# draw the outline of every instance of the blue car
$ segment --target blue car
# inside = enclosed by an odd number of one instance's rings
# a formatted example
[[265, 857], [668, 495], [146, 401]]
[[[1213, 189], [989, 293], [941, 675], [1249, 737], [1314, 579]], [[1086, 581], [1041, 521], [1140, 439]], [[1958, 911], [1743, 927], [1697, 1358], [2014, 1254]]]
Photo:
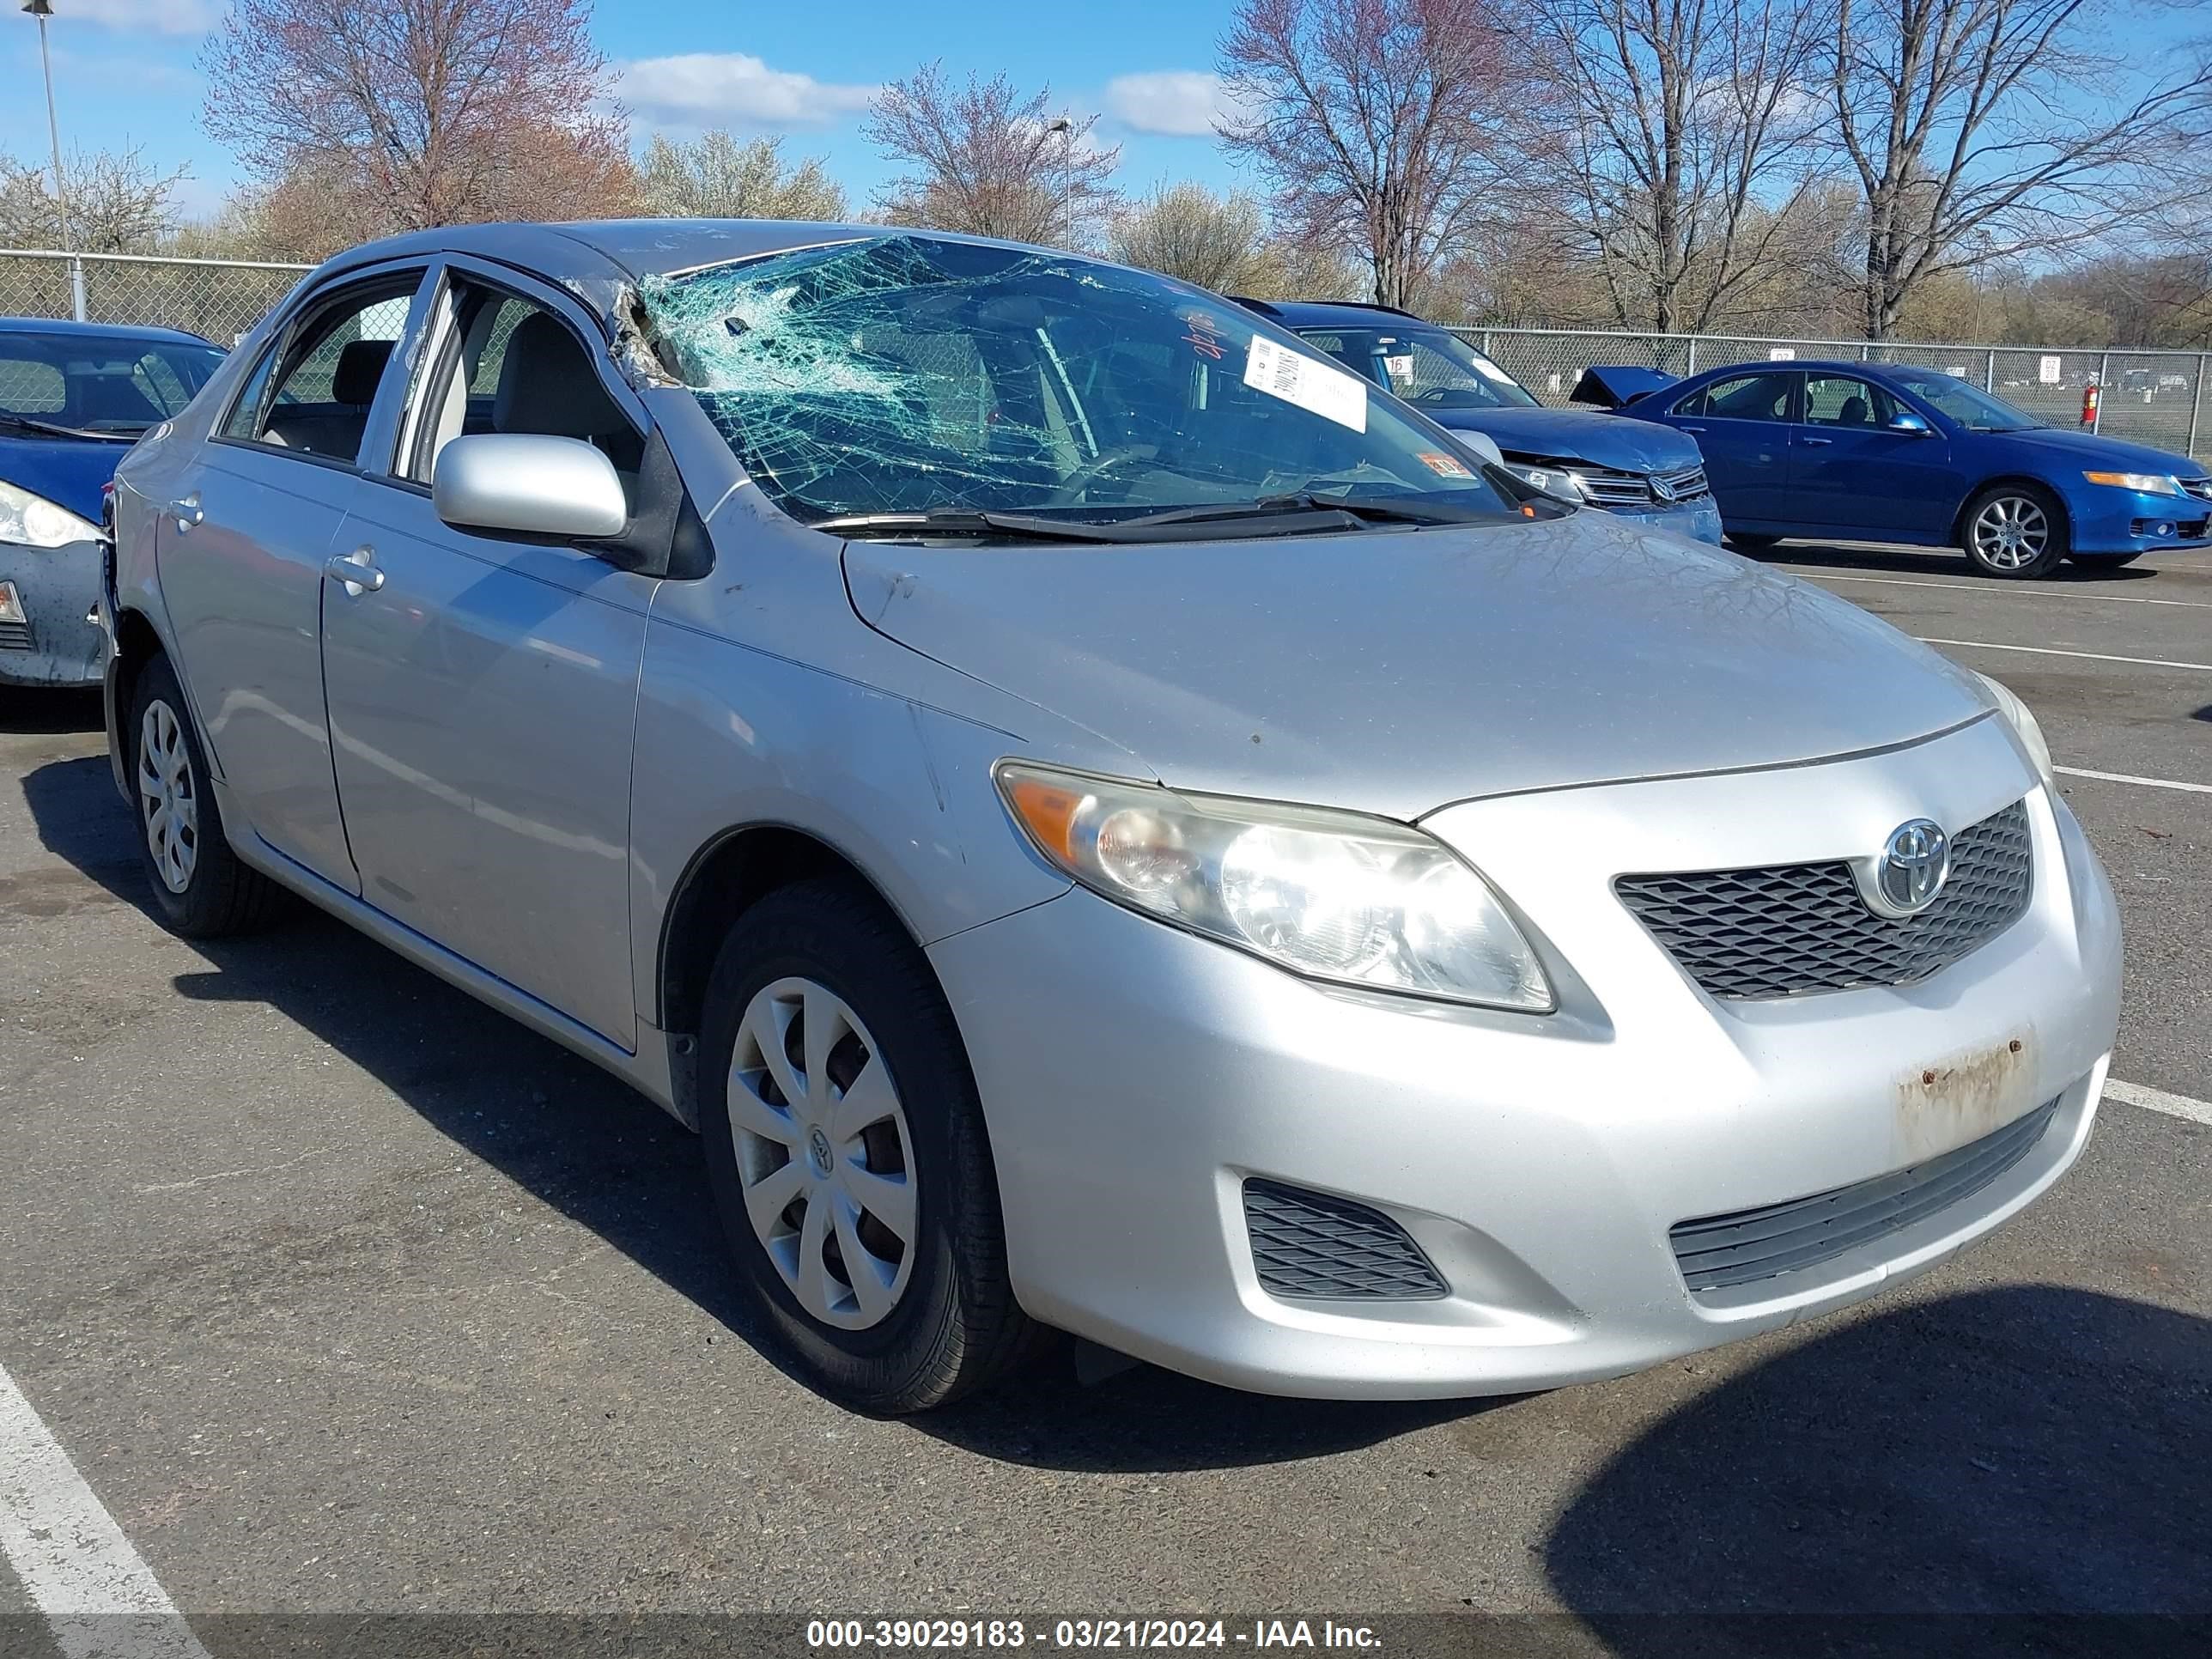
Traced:
[[0, 684], [70, 686], [99, 684], [103, 669], [103, 635], [87, 616], [101, 590], [103, 493], [119, 459], [143, 433], [182, 410], [223, 360], [223, 352], [197, 336], [166, 330], [0, 317]]
[[1507, 468], [1546, 492], [1717, 545], [1723, 530], [1696, 441], [1589, 410], [1546, 407], [1494, 363], [1450, 332], [1393, 307], [1367, 304], [1280, 302], [1242, 299], [1238, 302], [1297, 332], [1322, 353], [1393, 393], [1447, 429], [1481, 433], [1494, 441]]
[[1605, 401], [1625, 397], [1617, 412], [1696, 437], [1731, 545], [1755, 554], [1788, 538], [1847, 539], [1960, 548], [1980, 571], [2004, 579], [2045, 576], [2063, 560], [2117, 568], [2154, 550], [2203, 547], [2212, 509], [2212, 478], [2203, 464], [2154, 448], [2045, 424], [1978, 387], [1935, 368], [1851, 362], [1741, 363], [1675, 382], [1646, 371], [1592, 371], [1589, 395]]

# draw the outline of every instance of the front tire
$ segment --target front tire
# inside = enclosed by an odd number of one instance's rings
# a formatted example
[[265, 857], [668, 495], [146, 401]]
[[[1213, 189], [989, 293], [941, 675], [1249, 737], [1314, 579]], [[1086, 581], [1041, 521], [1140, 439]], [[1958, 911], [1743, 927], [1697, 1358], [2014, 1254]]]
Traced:
[[229, 844], [209, 782], [210, 772], [184, 696], [167, 659], [155, 658], [137, 678], [130, 718], [130, 768], [137, 812], [140, 849], [160, 916], [171, 930], [190, 939], [210, 939], [251, 932], [264, 926], [280, 902], [281, 889], [237, 859]]
[[2021, 483], [1992, 485], [1974, 498], [1963, 517], [1962, 549], [1978, 570], [2000, 579], [2021, 580], [2048, 576], [2068, 556], [2071, 541], [2064, 510], [2053, 495], [2037, 486]]
[[994, 1380], [1026, 1352], [1035, 1332], [1011, 1291], [995, 1174], [975, 1082], [950, 1009], [923, 955], [876, 897], [854, 881], [809, 881], [775, 891], [744, 913], [725, 943], [709, 983], [702, 1036], [701, 1127], [708, 1176], [725, 1234], [749, 1296], [821, 1391], [866, 1412], [902, 1414], [941, 1406]]

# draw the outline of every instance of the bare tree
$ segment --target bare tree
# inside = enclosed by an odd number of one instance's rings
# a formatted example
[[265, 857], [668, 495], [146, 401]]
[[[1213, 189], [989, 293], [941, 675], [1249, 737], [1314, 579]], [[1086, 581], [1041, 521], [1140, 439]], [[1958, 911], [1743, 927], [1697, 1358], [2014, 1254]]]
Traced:
[[1868, 337], [1887, 338], [1917, 284], [1942, 273], [2101, 240], [2126, 228], [2152, 223], [2200, 185], [2204, 138], [2212, 121], [2212, 64], [2203, 49], [2160, 48], [2154, 71], [2139, 70], [2114, 50], [2137, 14], [2112, 0], [1838, 0], [1827, 76], [1839, 143], [1862, 186], [1866, 214], [1863, 309]]
[[145, 160], [141, 147], [121, 151], [75, 152], [64, 161], [68, 228], [64, 228], [62, 204], [50, 189], [50, 170], [0, 156], [0, 246], [60, 248], [69, 246], [69, 229], [74, 229], [76, 251], [96, 253], [147, 252], [175, 227], [174, 191], [190, 172], [184, 167], [163, 174]]
[[1557, 150], [1561, 187], [1592, 245], [1617, 324], [1669, 332], [1708, 328], [1738, 287], [1765, 264], [1784, 215], [1763, 210], [1778, 190], [1786, 198], [1805, 185], [1804, 149], [1820, 114], [1814, 95], [1830, 0], [1531, 0], [1536, 64], [1558, 91], [1564, 137]]
[[1424, 279], [1477, 225], [1500, 216], [1539, 135], [1530, 119], [1532, 100], [1521, 46], [1507, 43], [1493, 0], [1242, 0], [1218, 50], [1229, 100], [1242, 112], [1218, 129], [1231, 151], [1253, 162], [1273, 190], [1277, 219], [1306, 241], [1350, 245], [1370, 264], [1375, 299], [1404, 306]]
[[1160, 188], [1115, 218], [1108, 240], [1114, 258], [1224, 293], [1246, 291], [1261, 268], [1267, 228], [1258, 204], [1243, 192], [1218, 197], [1200, 185], [1187, 182]]
[[835, 222], [848, 217], [848, 205], [844, 189], [828, 176], [823, 157], [807, 157], [787, 170], [781, 159], [780, 139], [758, 138], [741, 143], [726, 131], [715, 129], [685, 144], [657, 135], [652, 141], [639, 174], [643, 210], [655, 216], [697, 216]]
[[622, 115], [607, 106], [608, 70], [588, 37], [589, 0], [235, 0], [201, 54], [206, 127], [263, 179], [334, 193], [333, 216], [382, 229], [413, 228], [495, 217], [574, 217], [625, 203], [633, 185]]
[[1048, 88], [1022, 95], [1003, 74], [984, 82], [970, 74], [963, 88], [951, 85], [936, 63], [887, 86], [872, 106], [862, 132], [903, 171], [878, 198], [891, 221], [1042, 244], [1073, 245], [1085, 241], [1085, 227], [1105, 216], [1114, 202], [1109, 182], [1119, 164], [1119, 148], [1098, 149], [1090, 140], [1098, 116], [1053, 115]]

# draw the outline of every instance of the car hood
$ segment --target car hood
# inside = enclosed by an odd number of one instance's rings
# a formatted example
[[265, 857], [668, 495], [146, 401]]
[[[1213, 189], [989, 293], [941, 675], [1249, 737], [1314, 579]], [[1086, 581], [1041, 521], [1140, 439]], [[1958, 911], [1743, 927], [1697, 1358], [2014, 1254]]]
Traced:
[[2020, 431], [1982, 435], [2069, 459], [2078, 457], [2082, 466], [2114, 471], [2147, 471], [2191, 478], [2204, 476], [2209, 469], [2203, 464], [2178, 454], [2088, 432], [2059, 428], [2038, 428]]
[[1591, 410], [1529, 407], [1505, 409], [1422, 410], [1447, 428], [1478, 430], [1492, 437], [1507, 455], [1587, 462], [1594, 465], [1636, 472], [1677, 471], [1701, 465], [1703, 456], [1692, 437], [1670, 427]]
[[0, 480], [40, 495], [98, 525], [102, 517], [102, 487], [111, 480], [117, 465], [131, 447], [127, 443], [45, 437], [0, 436]]
[[1188, 544], [1007, 549], [851, 543], [844, 551], [848, 591], [863, 621], [909, 648], [1069, 720], [1127, 750], [1165, 782], [1185, 789], [1346, 806], [1409, 820], [1456, 799], [1584, 783], [1785, 764], [1906, 742], [1955, 726], [1990, 706], [1974, 679], [1855, 605], [1740, 557], [1585, 511], [1541, 522]]

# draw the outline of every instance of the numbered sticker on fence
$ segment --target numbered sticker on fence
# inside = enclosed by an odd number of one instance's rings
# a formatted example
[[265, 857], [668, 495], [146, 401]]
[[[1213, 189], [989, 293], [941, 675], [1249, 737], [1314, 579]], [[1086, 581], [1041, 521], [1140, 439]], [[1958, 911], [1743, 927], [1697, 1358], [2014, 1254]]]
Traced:
[[1355, 374], [1279, 345], [1256, 334], [1250, 342], [1243, 383], [1357, 431], [1365, 431], [1367, 412], [1367, 384]]

